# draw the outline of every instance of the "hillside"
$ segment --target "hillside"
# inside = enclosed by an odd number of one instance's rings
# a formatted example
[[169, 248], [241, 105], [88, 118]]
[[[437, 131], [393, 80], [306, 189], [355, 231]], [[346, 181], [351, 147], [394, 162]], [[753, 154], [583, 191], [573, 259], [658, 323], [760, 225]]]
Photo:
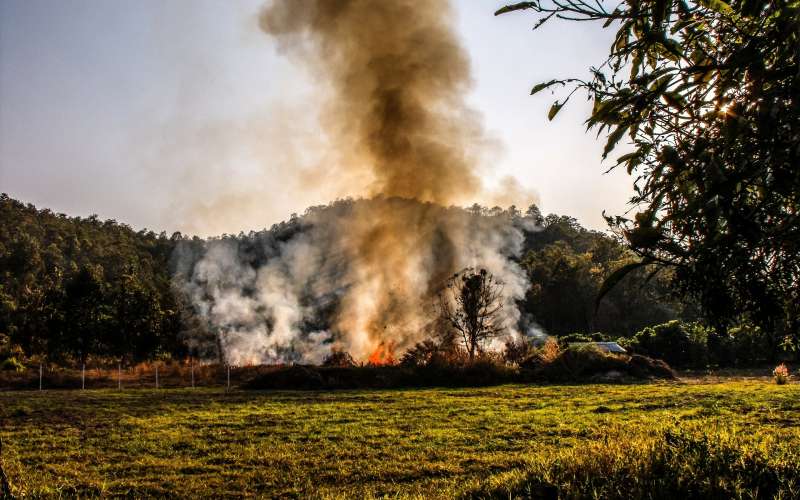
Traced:
[[[312, 207], [303, 214], [259, 232], [202, 239], [135, 229], [113, 220], [102, 221], [95, 217], [71, 217], [17, 201], [4, 194], [0, 199], [0, 355], [26, 357], [44, 355], [50, 360], [65, 362], [107, 357], [133, 362], [161, 357], [219, 356], [214, 333], [197, 313], [197, 305], [176, 284], [176, 278], [193, 274], [196, 261], [211, 247], [225, 244], [255, 269], [264, 264], [280, 245], [307, 231], [320, 220], [320, 216], [368, 204], [368, 200], [341, 200], [326, 206]], [[605, 298], [595, 316], [594, 302], [603, 278], [632, 258], [621, 245], [604, 234], [584, 229], [574, 218], [552, 215], [542, 216], [535, 205], [523, 213], [515, 209], [484, 208], [476, 205], [468, 209], [455, 208], [441, 209], [475, 218], [482, 224], [507, 224], [525, 237], [515, 260], [527, 275], [530, 285], [519, 305], [523, 321], [538, 325], [548, 334], [603, 332], [610, 337], [629, 336], [646, 326], [689, 315], [680, 304], [669, 298], [668, 278], [661, 277], [645, 283], [645, 271], [625, 281]], [[317, 330], [329, 327], [325, 313], [304, 319], [303, 329]], [[338, 306], [334, 297], [320, 309], [330, 311]]]

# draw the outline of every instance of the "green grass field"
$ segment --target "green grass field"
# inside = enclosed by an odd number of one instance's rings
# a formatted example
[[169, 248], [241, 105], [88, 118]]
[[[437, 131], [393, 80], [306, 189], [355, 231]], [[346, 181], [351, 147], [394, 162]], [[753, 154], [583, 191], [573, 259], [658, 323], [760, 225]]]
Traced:
[[733, 443], [746, 459], [757, 453], [790, 468], [800, 446], [800, 384], [777, 386], [765, 380], [732, 380], [689, 383], [658, 383], [626, 385], [505, 386], [475, 389], [430, 389], [340, 392], [251, 392], [202, 389], [11, 392], [0, 393], [0, 430], [6, 471], [18, 496], [227, 496], [352, 497], [387, 496], [451, 497], [461, 495], [508, 496], [507, 487], [524, 483], [527, 476], [591, 456], [633, 453], [650, 448], [666, 430]]

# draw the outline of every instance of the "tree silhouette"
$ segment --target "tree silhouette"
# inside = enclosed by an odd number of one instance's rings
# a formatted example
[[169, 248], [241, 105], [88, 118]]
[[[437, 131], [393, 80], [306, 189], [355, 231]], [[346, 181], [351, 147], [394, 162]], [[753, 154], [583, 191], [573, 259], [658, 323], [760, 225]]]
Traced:
[[576, 90], [584, 90], [594, 105], [586, 125], [608, 135], [603, 158], [625, 141], [629, 149], [615, 161], [635, 177], [634, 218], [606, 217], [640, 257], [640, 262], [621, 268], [608, 283], [612, 285], [633, 268], [652, 264], [674, 270], [675, 283], [682, 292], [698, 298], [709, 317], [722, 330], [742, 312], [774, 334], [773, 353], [785, 334], [800, 335], [800, 232], [800, 70], [800, 4], [781, 0], [703, 0], [695, 3], [682, 0], [646, 0], [612, 3], [589, 0], [545, 0], [519, 3], [500, 9], [497, 14], [526, 8], [540, 15], [536, 27], [555, 19], [598, 23], [617, 32], [607, 58], [590, 69], [590, 78], [557, 79], [535, 85], [531, 94], [562, 87], [569, 92], [553, 104], [547, 116], [551, 121]]
[[485, 269], [476, 270], [472, 268], [467, 268], [451, 277], [439, 297], [440, 310], [448, 325], [460, 334], [471, 362], [487, 340], [496, 336], [503, 330], [503, 326], [499, 319], [499, 314], [503, 307], [502, 296], [503, 286]]

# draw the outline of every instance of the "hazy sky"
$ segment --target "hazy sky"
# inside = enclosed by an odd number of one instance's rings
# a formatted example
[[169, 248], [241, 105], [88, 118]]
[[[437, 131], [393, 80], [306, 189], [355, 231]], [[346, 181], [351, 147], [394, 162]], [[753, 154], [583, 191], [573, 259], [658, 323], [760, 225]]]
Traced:
[[[266, 227], [308, 207], [347, 194], [297, 172], [319, 166], [325, 136], [315, 120], [321, 97], [318, 83], [278, 51], [274, 42], [258, 30], [257, 15], [263, 0], [188, 0], [178, 1], [0, 0], [0, 190], [24, 201], [72, 215], [99, 214], [134, 226], [207, 235]], [[485, 181], [490, 187], [511, 175], [522, 188], [513, 200], [520, 205], [535, 200], [544, 211], [575, 216], [586, 226], [603, 229], [601, 210], [620, 215], [630, 194], [631, 180], [622, 171], [603, 175], [608, 165], [600, 164], [601, 143], [582, 126], [590, 105], [579, 95], [550, 123], [545, 115], [554, 98], [548, 92], [530, 98], [531, 85], [553, 77], [585, 75], [589, 66], [602, 60], [613, 34], [585, 25], [551, 24], [533, 33], [534, 15], [522, 13], [493, 17], [493, 12], [505, 2], [482, 0], [453, 0], [457, 13], [453, 21], [472, 60], [474, 89], [468, 100], [481, 114], [495, 145], [487, 156]]]

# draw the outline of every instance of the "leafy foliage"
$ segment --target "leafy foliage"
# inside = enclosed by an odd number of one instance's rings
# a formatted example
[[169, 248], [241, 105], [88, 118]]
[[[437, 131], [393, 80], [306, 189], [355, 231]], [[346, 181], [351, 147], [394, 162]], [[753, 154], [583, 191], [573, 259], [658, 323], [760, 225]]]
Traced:
[[[620, 344], [630, 351], [665, 360], [671, 365], [684, 368], [703, 368], [709, 365], [725, 367], [744, 367], [761, 366], [769, 362], [773, 355], [765, 336], [760, 328], [747, 323], [741, 323], [722, 334], [699, 323], [686, 323], [674, 320], [666, 323], [644, 328], [632, 337], [619, 339]], [[792, 359], [795, 353], [786, 349], [780, 349], [778, 355], [785, 359]]]
[[646, 328], [636, 334], [629, 342], [625, 343], [627, 347], [637, 352], [662, 359], [673, 366], [690, 367], [704, 367], [708, 364], [707, 331], [701, 327], [690, 328], [678, 321], [673, 320], [667, 323]]
[[180, 312], [170, 284], [169, 262], [175, 239], [145, 231], [137, 232], [112, 220], [100, 222], [95, 215], [85, 219], [69, 217], [23, 204], [3, 194], [0, 198], [0, 335], [6, 335], [11, 345], [20, 347], [27, 355], [44, 355], [54, 360], [86, 360], [88, 356], [114, 354], [132, 361], [150, 358], [160, 351], [180, 353], [183, 347], [178, 340], [181, 327]]
[[712, 320], [722, 330], [744, 312], [769, 334], [772, 357], [786, 336], [800, 336], [800, 173], [800, 51], [800, 4], [792, 0], [710, 0], [693, 3], [680, 0], [625, 1], [619, 4], [582, 0], [521, 2], [499, 10], [497, 14], [528, 8], [541, 16], [537, 26], [552, 19], [598, 22], [617, 31], [607, 59], [590, 70], [592, 78], [552, 80], [535, 86], [532, 94], [554, 87], [568, 87], [569, 94], [550, 108], [549, 120], [577, 90], [585, 90], [594, 104], [587, 126], [607, 135], [604, 159], [626, 141], [629, 145], [615, 163], [636, 176], [633, 205], [638, 211], [633, 219], [607, 217], [610, 223], [623, 235], [644, 264], [652, 263], [674, 268], [674, 283], [685, 293], [697, 297]]
[[647, 326], [679, 318], [689, 320], [697, 318], [697, 310], [691, 302], [677, 300], [670, 286], [671, 274], [667, 271], [654, 276], [652, 267], [640, 267], [606, 293], [598, 304], [596, 298], [611, 275], [635, 260], [635, 255], [613, 239], [601, 233], [584, 229], [573, 218], [548, 215], [542, 222], [539, 231], [528, 235], [522, 264], [528, 273], [531, 284], [523, 308], [548, 334], [561, 336], [577, 332], [602, 332], [610, 337], [630, 336]]

